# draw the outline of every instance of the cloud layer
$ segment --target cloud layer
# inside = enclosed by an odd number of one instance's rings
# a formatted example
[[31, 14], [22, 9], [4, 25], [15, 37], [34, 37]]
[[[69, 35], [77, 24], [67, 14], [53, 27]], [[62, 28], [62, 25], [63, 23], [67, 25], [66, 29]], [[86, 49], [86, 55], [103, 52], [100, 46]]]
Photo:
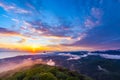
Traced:
[[0, 24], [0, 33], [7, 33], [11, 34], [11, 35], [15, 33], [20, 34], [19, 39], [18, 38], [18, 37], [13, 40], [18, 39], [17, 43], [26, 43], [23, 45], [32, 44], [36, 44], [44, 46], [64, 46], [69, 47], [67, 46], [74, 47], [79, 47], [79, 49], [91, 49], [89, 50], [98, 49], [115, 49], [120, 47], [119, 43], [120, 41], [120, 36], [119, 38], [120, 30], [120, 14], [120, 1], [118, 0], [105, 0], [107, 1], [101, 0], [86, 0], [88, 1], [80, 0], [61, 0], [60, 2], [56, 0], [48, 1], [50, 0], [34, 0], [36, 1], [30, 0], [25, 0], [15, 1], [11, 0], [5, 1], [6, 0], [1, 0], [0, 3], [0, 22], [1, 20]]
[[17, 69], [15, 70], [20, 69], [27, 67], [30, 67], [37, 64], [44, 64], [52, 66], [55, 66], [55, 62], [51, 59], [47, 61], [45, 61], [41, 59], [32, 60], [31, 58], [27, 58], [29, 59], [25, 59], [18, 63], [19, 62], [12, 62], [8, 63], [10, 62], [0, 64], [0, 69], [1, 67], [0, 73], [12, 70], [13, 70]]

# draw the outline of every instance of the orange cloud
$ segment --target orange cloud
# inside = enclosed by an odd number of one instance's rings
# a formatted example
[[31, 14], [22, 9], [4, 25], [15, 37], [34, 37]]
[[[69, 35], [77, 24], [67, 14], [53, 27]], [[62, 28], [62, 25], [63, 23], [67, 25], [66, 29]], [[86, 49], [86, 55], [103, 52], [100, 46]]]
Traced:
[[[24, 51], [36, 52], [41, 51], [65, 51], [80, 50], [84, 50], [84, 48], [82, 47], [76, 47], [61, 45], [62, 44], [67, 43], [65, 44], [70, 44], [75, 42], [75, 41], [79, 40], [85, 36], [86, 35], [81, 36], [77, 38], [66, 37], [62, 36], [52, 36], [52, 35], [50, 36], [42, 35], [36, 38], [26, 36], [16, 32], [7, 30], [5, 29], [1, 29], [0, 33], [0, 37], [4, 37], [5, 38], [1, 41], [0, 42], [0, 48], [5, 48], [13, 50]], [[5, 40], [9, 41], [6, 44]], [[15, 41], [16, 42], [11, 42], [11, 41]], [[18, 39], [17, 41], [16, 39], [17, 37]], [[15, 37], [15, 40], [14, 38], [11, 37]]]

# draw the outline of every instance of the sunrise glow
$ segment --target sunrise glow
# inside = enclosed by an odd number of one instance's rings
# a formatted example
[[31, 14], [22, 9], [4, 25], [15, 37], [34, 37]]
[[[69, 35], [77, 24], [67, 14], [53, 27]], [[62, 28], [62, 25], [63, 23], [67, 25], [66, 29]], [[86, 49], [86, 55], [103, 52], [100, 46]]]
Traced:
[[[120, 14], [119, 10], [114, 10], [117, 9], [117, 3], [115, 3], [115, 9], [114, 9], [108, 5], [104, 5], [103, 7], [103, 4], [98, 2], [99, 5], [97, 6], [85, 3], [83, 7], [82, 2], [74, 3], [74, 0], [72, 1], [68, 4], [67, 0], [66, 1], [62, 3], [62, 2], [58, 3], [57, 1], [52, 1], [50, 2], [46, 0], [41, 0], [39, 3], [39, 0], [34, 0], [29, 2], [22, 0], [19, 3], [19, 0], [15, 1], [16, 2], [9, 1], [7, 2], [3, 0], [1, 0], [0, 3], [0, 48], [5, 49], [15, 50], [22, 51], [30, 51], [34, 52], [39, 51], [66, 51], [85, 50], [89, 50], [110, 49], [116, 49], [120, 47], [118, 44], [119, 40], [120, 29], [118, 23], [119, 25], [119, 16], [118, 18], [119, 12]], [[113, 13], [112, 10], [113, 10], [117, 11]], [[112, 19], [109, 17], [114, 16]], [[78, 7], [76, 6], [81, 6], [81, 7], [76, 8]], [[110, 8], [107, 9], [107, 7], [110, 7]], [[23, 5], [20, 4], [22, 3]]]

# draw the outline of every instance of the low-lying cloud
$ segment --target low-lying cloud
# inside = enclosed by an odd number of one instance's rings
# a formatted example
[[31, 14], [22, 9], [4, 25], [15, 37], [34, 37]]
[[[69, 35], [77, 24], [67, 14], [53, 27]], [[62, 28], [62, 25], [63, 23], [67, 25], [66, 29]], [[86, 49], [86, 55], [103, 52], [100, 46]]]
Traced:
[[107, 59], [120, 59], [120, 55], [113, 55], [105, 54], [101, 54], [100, 56]]
[[80, 56], [71, 54], [69, 53], [59, 53], [58, 55], [64, 56], [68, 56], [69, 58], [66, 60], [77, 60], [81, 58]]
[[120, 59], [120, 55], [113, 55], [109, 54], [95, 53], [90, 53], [79, 55], [72, 54], [68, 53], [60, 53], [57, 55], [64, 56], [70, 57], [66, 60], [76, 60], [80, 59], [84, 57], [93, 56], [99, 56], [106, 59]]
[[46, 60], [38, 59], [33, 60], [30, 58], [26, 59], [22, 60], [24, 61], [18, 62], [14, 62], [10, 61], [12, 62], [1, 63], [0, 66], [0, 73], [3, 72], [9, 71], [10, 70], [19, 69], [25, 67], [30, 67], [37, 64], [44, 64], [52, 66], [55, 66], [55, 63], [52, 59], [48, 60], [44, 61]]

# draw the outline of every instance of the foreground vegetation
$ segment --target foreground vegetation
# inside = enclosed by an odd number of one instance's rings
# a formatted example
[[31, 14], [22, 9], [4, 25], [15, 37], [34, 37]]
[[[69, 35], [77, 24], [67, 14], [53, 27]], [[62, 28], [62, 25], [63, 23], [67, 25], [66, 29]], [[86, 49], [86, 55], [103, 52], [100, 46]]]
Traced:
[[44, 65], [34, 65], [36, 66], [31, 67], [33, 68], [27, 69], [23, 71], [18, 72], [11, 76], [5, 78], [5, 77], [0, 79], [1, 80], [92, 80], [88, 77], [77, 73], [78, 72], [70, 71], [68, 70], [63, 68], [55, 67]]

